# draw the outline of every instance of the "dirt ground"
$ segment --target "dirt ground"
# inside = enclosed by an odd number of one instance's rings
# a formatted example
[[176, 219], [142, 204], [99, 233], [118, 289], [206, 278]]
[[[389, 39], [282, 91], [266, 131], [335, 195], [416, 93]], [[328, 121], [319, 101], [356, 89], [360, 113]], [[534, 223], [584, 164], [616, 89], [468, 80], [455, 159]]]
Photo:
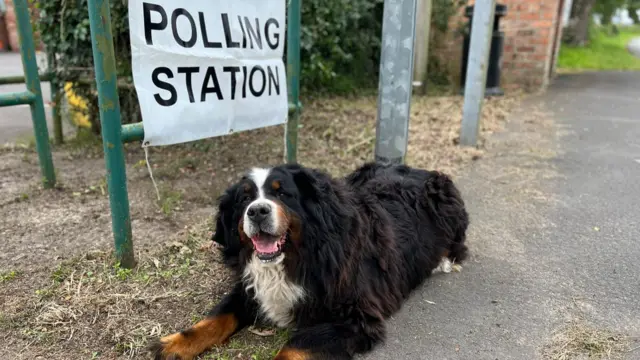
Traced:
[[[31, 140], [9, 144], [0, 149], [0, 290], [0, 353], [11, 359], [116, 359], [148, 358], [145, 350], [148, 340], [183, 328], [198, 320], [228, 290], [229, 274], [221, 265], [220, 259], [210, 240], [217, 196], [251, 166], [275, 164], [283, 161], [283, 127], [277, 126], [187, 144], [150, 149], [149, 160], [162, 199], [157, 199], [139, 143], [126, 144], [128, 185], [135, 250], [138, 263], [133, 270], [121, 268], [113, 259], [111, 225], [101, 145], [98, 140], [82, 134], [53, 150], [59, 185], [53, 190], [42, 189], [37, 157]], [[307, 99], [301, 121], [298, 160], [305, 165], [322, 168], [339, 177], [372, 157], [375, 134], [376, 100], [373, 96], [353, 99]], [[456, 176], [461, 168], [484, 155], [486, 136], [503, 128], [507, 115], [520, 100], [516, 96], [491, 99], [484, 105], [480, 145], [476, 148], [459, 148], [457, 143], [462, 111], [462, 97], [416, 97], [412, 105], [407, 164], [440, 170]], [[286, 332], [252, 329], [232, 338], [227, 346], [212, 350], [203, 359], [269, 359], [286, 338]]]

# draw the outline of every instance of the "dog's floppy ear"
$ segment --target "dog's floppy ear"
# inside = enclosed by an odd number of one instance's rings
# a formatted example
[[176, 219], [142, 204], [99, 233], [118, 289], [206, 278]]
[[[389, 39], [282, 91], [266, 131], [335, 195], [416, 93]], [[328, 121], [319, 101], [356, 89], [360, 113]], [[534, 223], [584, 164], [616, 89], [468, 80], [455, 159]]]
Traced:
[[322, 193], [322, 189], [326, 187], [326, 179], [317, 171], [304, 168], [298, 165], [291, 165], [290, 169], [292, 172], [295, 184], [302, 196], [306, 198], [317, 199]]
[[238, 231], [233, 224], [234, 209], [233, 202], [234, 200], [232, 195], [228, 189], [227, 191], [217, 199], [218, 207], [215, 222], [215, 227], [212, 239], [214, 241], [223, 247], [226, 247], [232, 244], [234, 233]]

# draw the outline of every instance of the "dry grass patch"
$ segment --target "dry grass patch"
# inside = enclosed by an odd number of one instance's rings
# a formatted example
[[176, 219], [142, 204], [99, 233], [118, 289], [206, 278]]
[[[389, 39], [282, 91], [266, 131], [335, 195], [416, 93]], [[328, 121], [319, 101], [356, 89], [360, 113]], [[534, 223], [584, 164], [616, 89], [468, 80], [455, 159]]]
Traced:
[[[199, 224], [182, 231], [155, 252], [138, 254], [138, 264], [132, 269], [121, 268], [108, 251], [95, 251], [61, 262], [47, 274], [47, 281], [29, 292], [17, 292], [3, 303], [0, 330], [28, 350], [49, 354], [50, 358], [85, 358], [90, 355], [96, 358], [145, 358], [145, 349], [150, 339], [178, 330], [195, 322], [227, 291], [230, 273], [222, 266], [218, 252], [212, 252], [210, 237], [211, 221], [206, 219]], [[246, 335], [234, 340], [235, 346], [222, 348], [215, 352], [223, 358], [231, 354], [236, 358], [252, 359], [275, 350], [280, 337], [274, 336], [270, 339], [252, 339]], [[29, 279], [16, 279], [8, 288], [1, 288], [3, 292], [18, 288], [30, 288]], [[256, 342], [256, 347], [245, 345], [252, 340]], [[247, 357], [235, 357], [242, 352]]]
[[583, 320], [579, 319], [574, 319], [562, 328], [558, 330], [554, 333], [550, 345], [544, 350], [544, 359], [555, 360], [598, 359], [623, 359], [630, 349], [630, 340], [625, 336], [606, 329], [597, 328]]

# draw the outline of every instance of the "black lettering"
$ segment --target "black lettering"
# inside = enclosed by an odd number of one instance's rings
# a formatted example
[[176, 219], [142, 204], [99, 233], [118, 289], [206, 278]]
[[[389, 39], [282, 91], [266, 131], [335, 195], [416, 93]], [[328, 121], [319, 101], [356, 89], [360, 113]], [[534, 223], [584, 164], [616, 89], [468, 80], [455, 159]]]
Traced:
[[270, 66], [267, 66], [268, 82], [269, 83], [268, 90], [268, 94], [271, 95], [272, 93], [272, 87], [275, 87], [276, 94], [278, 95], [280, 94], [279, 71], [278, 67], [275, 67], [275, 76], [272, 69]]
[[[212, 65], [207, 70], [203, 84], [201, 92], [201, 102], [205, 102], [207, 93], [215, 93], [219, 100], [223, 100], [223, 96], [221, 92], [220, 88], [215, 69]], [[211, 87], [208, 86], [210, 80], [209, 79], [213, 80], [213, 86]]]
[[160, 80], [159, 77], [160, 74], [165, 74], [169, 79], [173, 78], [173, 74], [169, 68], [165, 67], [159, 67], [154, 69], [152, 73], [152, 81], [156, 87], [157, 87], [170, 92], [171, 95], [169, 99], [165, 100], [157, 93], [153, 95], [158, 104], [162, 106], [170, 106], [174, 105], [177, 101], [177, 93], [175, 87], [170, 84], [170, 83]]
[[254, 39], [256, 44], [259, 49], [262, 49], [262, 40], [261, 35], [259, 29], [259, 20], [257, 17], [255, 20], [255, 30], [251, 23], [248, 17], [245, 17], [245, 24], [246, 30], [249, 35], [250, 44], [252, 49], [254, 48]]
[[187, 88], [190, 102], [193, 103], [195, 102], [192, 86], [192, 74], [195, 73], [199, 72], [199, 67], [178, 67], [178, 73], [184, 73], [185, 75]]
[[235, 95], [237, 82], [236, 73], [240, 72], [240, 67], [238, 66], [226, 66], [222, 68], [224, 72], [230, 72], [231, 74], [231, 99], [233, 100], [235, 99]]
[[265, 23], [264, 30], [265, 35], [265, 39], [269, 47], [273, 50], [277, 49], [279, 45], [280, 35], [277, 31], [273, 34], [273, 39], [276, 41], [273, 43], [271, 42], [269, 37], [270, 31], [269, 29], [271, 25], [275, 25], [275, 29], [279, 29], [279, 24], [277, 20], [273, 18], [269, 18]]
[[247, 38], [245, 29], [243, 23], [242, 18], [239, 14], [238, 17], [238, 21], [243, 35], [242, 48], [246, 48], [247, 46]]
[[202, 35], [204, 46], [206, 48], [222, 48], [222, 44], [219, 42], [209, 42], [207, 31], [205, 23], [204, 14], [203, 12], [199, 12], [199, 17], [200, 27]]
[[245, 66], [242, 67], [243, 73], [243, 79], [242, 94], [242, 98], [246, 98], [246, 94], [247, 76], [247, 67]]
[[[176, 42], [181, 46], [186, 48], [190, 48], [194, 46], [197, 40], [196, 24], [191, 14], [182, 8], [178, 8], [173, 11], [171, 19], [171, 24], [172, 28], [173, 36]], [[180, 15], [185, 16], [188, 20], [191, 26], [191, 36], [188, 41], [183, 40], [179, 35], [177, 29], [177, 20]]]
[[[164, 30], [168, 24], [166, 11], [159, 5], [145, 2], [143, 4], [143, 20], [144, 24], [145, 38], [147, 45], [153, 45], [152, 36], [152, 30]], [[156, 23], [151, 22], [151, 11], [154, 11], [160, 14], [161, 18], [160, 22]]]
[[229, 48], [239, 48], [241, 43], [232, 41], [231, 32], [231, 30], [229, 22], [228, 14], [222, 12], [221, 16], [223, 24], [223, 28], [225, 36], [226, 43], [226, 47]]
[[[249, 76], [249, 87], [250, 91], [254, 97], [259, 97], [264, 93], [266, 85], [266, 75], [264, 70], [261, 66], [257, 65], [252, 68], [250, 73]], [[254, 74], [259, 71], [262, 77], [262, 83], [261, 87], [259, 91], [256, 91], [254, 87]]]

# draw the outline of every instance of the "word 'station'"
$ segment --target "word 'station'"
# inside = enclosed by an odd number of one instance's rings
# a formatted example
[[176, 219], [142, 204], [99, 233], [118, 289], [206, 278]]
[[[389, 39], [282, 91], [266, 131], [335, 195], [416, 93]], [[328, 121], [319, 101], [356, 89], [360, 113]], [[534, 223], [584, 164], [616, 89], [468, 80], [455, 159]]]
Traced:
[[131, 0], [129, 4], [129, 18], [132, 54], [133, 78], [140, 105], [145, 135], [143, 146], [168, 145], [285, 123], [287, 119], [287, 84], [283, 56], [285, 36], [285, 0], [224, 0], [194, 1], [155, 0], [150, 2]]

